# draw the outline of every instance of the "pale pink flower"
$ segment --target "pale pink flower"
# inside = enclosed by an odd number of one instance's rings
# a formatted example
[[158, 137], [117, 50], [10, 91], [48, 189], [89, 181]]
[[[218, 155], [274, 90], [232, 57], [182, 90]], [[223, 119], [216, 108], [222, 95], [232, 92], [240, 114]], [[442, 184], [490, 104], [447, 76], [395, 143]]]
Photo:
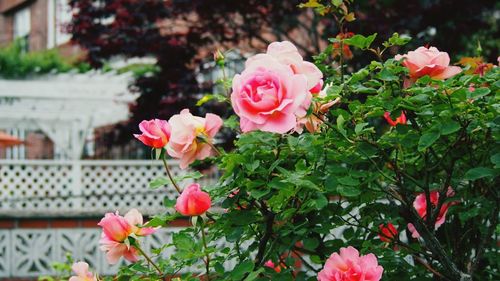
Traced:
[[[299, 74], [304, 74], [307, 79], [307, 85], [308, 89], [312, 92], [314, 91], [319, 92], [321, 89], [323, 75], [321, 71], [312, 62], [304, 61], [298, 50], [294, 44], [288, 41], [283, 41], [281, 42], [274, 42], [269, 45], [267, 49], [267, 54], [273, 57], [282, 63], [291, 67], [294, 73]], [[319, 85], [319, 91], [317, 88]], [[250, 59], [250, 63], [252, 62]]]
[[175, 209], [180, 213], [185, 216], [195, 216], [200, 215], [206, 212], [211, 206], [211, 201], [210, 197], [208, 193], [202, 191], [199, 184], [195, 183], [184, 189], [180, 196], [178, 197], [176, 202]]
[[319, 273], [317, 277], [319, 281], [378, 281], [381, 279], [383, 272], [383, 267], [379, 265], [376, 256], [370, 253], [366, 255], [360, 256], [358, 250], [350, 246], [349, 247], [340, 249], [340, 254], [334, 252], [327, 260], [323, 269]]
[[148, 121], [146, 119], [139, 124], [139, 128], [142, 134], [134, 134], [134, 136], [146, 145], [155, 148], [162, 148], [166, 146], [169, 140], [170, 136], [170, 126], [168, 122], [164, 120], [157, 119], [153, 119]]
[[[421, 194], [417, 195], [413, 203], [413, 206], [421, 218], [425, 221], [427, 216], [427, 204], [426, 197], [424, 193], [419, 193]], [[438, 229], [445, 221], [447, 212], [450, 206], [454, 204], [453, 202], [447, 202], [442, 204], [441, 208], [435, 222], [435, 229]], [[432, 191], [430, 194], [430, 199], [432, 206], [432, 210], [437, 207], [439, 199], [439, 191]], [[420, 236], [413, 224], [409, 223], [408, 228], [412, 234], [412, 237], [419, 238]], [[453, 188], [449, 187], [446, 196], [451, 198], [454, 194]]]
[[440, 52], [437, 48], [433, 47], [428, 48], [426, 47], [420, 47], [414, 51], [411, 51], [403, 55], [396, 55], [395, 59], [398, 60], [404, 59], [401, 64], [408, 68], [410, 77], [413, 81], [423, 76], [427, 75], [436, 80], [443, 80], [451, 77], [461, 72], [461, 68], [457, 66], [449, 66], [450, 60], [448, 53], [444, 52]]
[[171, 138], [167, 147], [167, 152], [171, 157], [180, 159], [180, 168], [185, 169], [190, 164], [196, 160], [202, 160], [212, 155], [213, 151], [212, 147], [206, 142], [213, 143], [214, 137], [223, 125], [223, 121], [219, 116], [210, 113], [206, 114], [205, 118], [194, 116], [190, 113], [189, 109], [183, 109], [180, 113], [173, 116], [169, 120], [172, 130]]
[[97, 224], [103, 228], [100, 243], [100, 249], [106, 253], [106, 258], [110, 264], [114, 264], [118, 262], [119, 258], [123, 256], [127, 260], [134, 262], [138, 260], [137, 251], [133, 246], [126, 242], [129, 236], [133, 234], [136, 236], [144, 236], [149, 235], [155, 232], [155, 229], [150, 227], [143, 227], [143, 218], [139, 211], [135, 209], [131, 209], [125, 216], [121, 216], [117, 213], [107, 213], [103, 219]]
[[94, 274], [89, 271], [89, 265], [85, 262], [75, 262], [72, 266], [72, 271], [77, 275], [75, 276], [70, 277], [69, 281], [97, 281], [97, 279]]

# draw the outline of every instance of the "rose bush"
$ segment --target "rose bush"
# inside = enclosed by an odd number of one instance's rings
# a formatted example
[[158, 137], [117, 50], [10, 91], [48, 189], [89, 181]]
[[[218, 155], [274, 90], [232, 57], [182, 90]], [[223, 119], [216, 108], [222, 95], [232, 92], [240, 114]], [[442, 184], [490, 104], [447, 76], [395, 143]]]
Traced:
[[[394, 46], [404, 46], [408, 39], [395, 34], [377, 47], [374, 42], [376, 35], [354, 35], [334, 37], [324, 52], [315, 57], [315, 64], [305, 61], [291, 42], [275, 42], [263, 53], [249, 58], [242, 73], [235, 76], [226, 100], [239, 118], [239, 127], [234, 116], [226, 120], [225, 127], [241, 130], [232, 151], [222, 151], [216, 147], [216, 136], [223, 123], [220, 117], [209, 113], [203, 118], [194, 116], [186, 110], [166, 121], [156, 121], [151, 125], [141, 127], [141, 141], [157, 150], [156, 157], [165, 160], [169, 156], [180, 159], [182, 169], [196, 161], [208, 161], [216, 164], [222, 175], [216, 184], [204, 186], [195, 183], [182, 190], [164, 162], [167, 174], [180, 195], [175, 203], [165, 199], [166, 213], [155, 216], [145, 225], [136, 210], [129, 215], [107, 214], [100, 224], [103, 228], [103, 250], [107, 251], [111, 262], [121, 255], [134, 263], [121, 268], [118, 280], [163, 280], [175, 276], [182, 280], [432, 280], [499, 280], [498, 262], [500, 146], [500, 118], [498, 114], [499, 67], [478, 74], [451, 65], [447, 53], [424, 47], [400, 56], [389, 56], [384, 53]], [[182, 216], [190, 216], [192, 225], [173, 235], [172, 241], [151, 253], [145, 253], [140, 246], [140, 238]], [[333, 14], [343, 30], [345, 23], [354, 20], [346, 1], [309, 1], [302, 6], [314, 8], [319, 14]], [[349, 73], [345, 67], [344, 46], [370, 52], [378, 59], [363, 68]], [[169, 247], [174, 254], [166, 257], [160, 254]], [[219, 53], [217, 64], [224, 65], [224, 58]], [[200, 174], [187, 174], [196, 181]]]

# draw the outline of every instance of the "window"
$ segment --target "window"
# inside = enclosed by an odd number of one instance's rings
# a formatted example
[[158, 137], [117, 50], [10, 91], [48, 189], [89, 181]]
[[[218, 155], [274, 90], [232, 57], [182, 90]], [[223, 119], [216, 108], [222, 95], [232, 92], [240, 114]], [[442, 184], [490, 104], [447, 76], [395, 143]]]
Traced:
[[13, 27], [13, 35], [14, 39], [21, 40], [21, 44], [26, 52], [29, 50], [29, 37], [31, 30], [31, 17], [30, 8], [28, 7], [23, 9], [22, 9], [15, 13], [13, 19], [14, 22]]

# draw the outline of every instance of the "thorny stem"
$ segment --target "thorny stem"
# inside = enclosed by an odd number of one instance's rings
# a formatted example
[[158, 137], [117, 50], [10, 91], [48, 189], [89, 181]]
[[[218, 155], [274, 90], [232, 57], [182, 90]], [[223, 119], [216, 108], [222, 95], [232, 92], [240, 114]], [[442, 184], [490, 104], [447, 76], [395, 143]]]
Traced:
[[162, 159], [165, 169], [170, 180], [179, 194], [181, 194], [181, 190], [174, 179], [172, 175], [168, 166], [168, 164], [165, 158], [166, 157], [162, 157]]
[[140, 253], [140, 254], [144, 256], [144, 257], [148, 262], [150, 264], [156, 269], [161, 277], [165, 276], [164, 275], [160, 268], [156, 265], [148, 255], [137, 245], [135, 247]]

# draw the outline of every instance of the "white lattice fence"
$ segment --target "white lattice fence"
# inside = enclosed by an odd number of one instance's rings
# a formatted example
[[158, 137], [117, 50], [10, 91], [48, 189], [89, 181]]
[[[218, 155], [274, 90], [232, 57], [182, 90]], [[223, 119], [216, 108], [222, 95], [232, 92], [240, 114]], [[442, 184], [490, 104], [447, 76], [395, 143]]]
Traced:
[[[147, 186], [150, 181], [159, 176], [164, 176], [164, 169], [160, 161], [92, 161], [16, 160], [0, 160], [0, 216], [20, 217], [47, 216], [60, 217], [64, 216], [101, 215], [105, 212], [118, 210], [125, 213], [130, 207], [135, 207], [145, 214], [152, 214], [162, 211], [163, 198], [175, 199], [176, 195], [172, 186], [152, 190]], [[176, 161], [169, 162], [173, 175], [177, 175], [185, 171], [180, 170]], [[211, 182], [217, 177], [216, 172], [206, 177], [205, 182]]]
[[[51, 266], [55, 262], [65, 262], [65, 257], [68, 252], [76, 260], [83, 260], [89, 263], [90, 266], [102, 275], [111, 275], [116, 273], [120, 265], [127, 264], [122, 258], [121, 263], [112, 266], [107, 263], [103, 252], [99, 250], [98, 242], [100, 237], [101, 229], [15, 229], [13, 230], [0, 230], [0, 277], [37, 277], [43, 275], [50, 275], [55, 273]], [[168, 228], [160, 230], [152, 236], [145, 237], [143, 247], [146, 251], [151, 252], [151, 249], [157, 248], [161, 245], [171, 242], [172, 234], [182, 228]], [[173, 254], [171, 248], [167, 248], [163, 252], [164, 258]]]

